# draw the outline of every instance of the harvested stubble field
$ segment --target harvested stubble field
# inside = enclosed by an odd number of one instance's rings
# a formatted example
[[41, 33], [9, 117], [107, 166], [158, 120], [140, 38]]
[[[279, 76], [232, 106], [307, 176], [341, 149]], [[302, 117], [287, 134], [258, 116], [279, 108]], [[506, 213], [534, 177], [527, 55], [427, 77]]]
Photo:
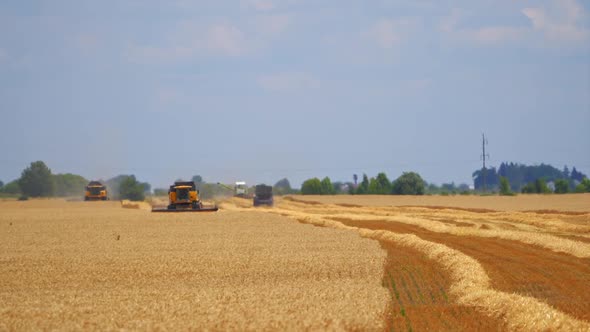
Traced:
[[[386, 328], [392, 330], [541, 330], [590, 331], [590, 211], [590, 195], [549, 196], [485, 197], [443, 197], [341, 196], [289, 197], [279, 200], [275, 208], [265, 211], [290, 217], [304, 223], [356, 232], [361, 236], [378, 240], [388, 253], [382, 281], [391, 294], [385, 314]], [[245, 211], [249, 210], [246, 204], [235, 201], [229, 207]]]
[[275, 208], [252, 208], [249, 200], [233, 199], [224, 202], [217, 214], [150, 214], [146, 204], [102, 202], [92, 203], [52, 201], [0, 202], [0, 326], [0, 330], [55, 329], [151, 329], [274, 330], [278, 329], [411, 330], [543, 330], [590, 331], [590, 212], [590, 195], [545, 196], [489, 197], [435, 197], [423, 198], [380, 196], [295, 197], [277, 198]]
[[529, 195], [507, 196], [488, 196], [466, 195], [440, 196], [436, 195], [432, 196], [428, 195], [420, 196], [393, 196], [389, 195], [385, 196], [366, 195], [358, 196], [341, 195], [331, 196], [299, 196], [297, 199], [312, 202], [320, 202], [326, 204], [376, 206], [384, 206], [409, 207], [414, 206], [437, 207], [444, 207], [506, 211], [532, 211], [549, 212], [556, 211], [585, 212], [590, 213], [590, 194], [541, 195], [527, 194]]

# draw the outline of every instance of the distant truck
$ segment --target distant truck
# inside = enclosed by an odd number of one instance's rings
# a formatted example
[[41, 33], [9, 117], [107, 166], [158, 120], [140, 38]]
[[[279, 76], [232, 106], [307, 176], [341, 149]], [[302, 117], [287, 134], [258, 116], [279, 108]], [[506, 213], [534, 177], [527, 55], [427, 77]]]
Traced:
[[107, 189], [101, 182], [97, 181], [90, 181], [88, 185], [85, 188], [85, 193], [84, 200], [87, 201], [101, 200], [103, 201], [108, 200]]
[[256, 185], [255, 190], [255, 194], [253, 200], [253, 205], [256, 206], [265, 205], [269, 206], [273, 206], [274, 202], [272, 190], [272, 186], [269, 186], [262, 184], [258, 185]]

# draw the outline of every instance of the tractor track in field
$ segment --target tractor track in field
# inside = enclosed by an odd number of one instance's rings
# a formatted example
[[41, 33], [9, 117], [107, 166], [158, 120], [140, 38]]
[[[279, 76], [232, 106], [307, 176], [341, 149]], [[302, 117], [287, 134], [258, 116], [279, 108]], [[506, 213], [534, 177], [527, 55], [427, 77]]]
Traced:
[[[590, 330], [588, 285], [590, 281], [590, 261], [587, 244], [576, 237], [588, 237], [588, 215], [533, 214], [529, 212], [479, 212], [458, 210], [451, 208], [437, 209], [388, 207], [326, 204], [319, 202], [302, 202], [292, 199], [283, 199], [274, 207], [259, 211], [287, 216], [300, 222], [326, 227], [356, 231], [363, 237], [378, 240], [388, 254], [381, 284], [389, 290], [390, 300], [384, 315], [386, 325], [389, 330], [526, 330], [530, 331], [545, 330], [585, 331]], [[544, 242], [539, 240], [562, 241], [557, 243]]]
[[387, 259], [384, 267], [383, 286], [387, 288], [390, 294], [390, 301], [387, 306], [385, 314], [386, 331], [455, 331], [460, 330], [465, 331], [496, 330], [506, 329], [504, 322], [500, 319], [490, 317], [470, 306], [458, 304], [449, 292], [452, 282], [449, 277], [419, 251], [389, 242], [380, 242], [382, 247], [387, 253]]
[[[284, 199], [272, 212], [293, 218], [305, 223], [342, 229], [356, 230], [361, 236], [377, 239], [388, 254], [382, 285], [388, 288], [391, 298], [386, 313], [386, 323], [389, 330], [493, 330], [512, 329], [536, 331], [540, 329], [563, 330], [586, 330], [590, 328], [588, 284], [590, 284], [590, 261], [586, 239], [590, 233], [589, 215], [585, 213], [552, 213], [509, 212], [441, 207], [406, 207], [368, 206], [339, 202], [335, 205], [330, 197], [328, 205], [320, 201], [305, 202], [295, 199]], [[421, 273], [420, 260], [425, 261], [436, 269]], [[432, 256], [430, 250], [443, 250], [448, 256]], [[402, 257], [413, 256], [412, 263], [403, 265]], [[417, 275], [428, 275], [430, 279], [423, 285]], [[415, 256], [407, 249], [416, 249], [419, 253]], [[447, 297], [448, 304], [439, 301]], [[471, 273], [482, 274], [477, 277]]]
[[509, 293], [515, 293], [535, 298], [547, 303], [561, 311], [579, 319], [590, 321], [590, 293], [587, 288], [590, 283], [590, 258], [578, 258], [568, 255], [514, 241], [492, 238], [485, 238], [444, 234], [428, 231], [416, 226], [387, 221], [371, 220], [358, 221], [335, 218], [335, 220], [349, 226], [378, 230], [386, 230], [402, 234], [414, 234], [425, 240], [443, 244], [476, 259], [483, 267], [490, 278], [492, 287], [497, 290]]

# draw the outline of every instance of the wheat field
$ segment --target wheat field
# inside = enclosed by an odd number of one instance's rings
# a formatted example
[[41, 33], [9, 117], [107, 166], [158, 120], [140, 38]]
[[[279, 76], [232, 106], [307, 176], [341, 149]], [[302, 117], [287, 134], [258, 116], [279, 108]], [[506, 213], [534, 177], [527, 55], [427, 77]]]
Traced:
[[484, 197], [298, 196], [278, 198], [274, 207], [252, 208], [252, 201], [234, 198], [222, 201], [218, 213], [151, 214], [149, 204], [130, 202], [69, 202], [57, 200], [0, 201], [0, 330], [215, 330], [344, 330], [447, 331], [500, 330], [533, 331], [543, 330], [590, 331], [590, 195], [504, 197]]
[[70, 202], [52, 201], [0, 202], [0, 330], [14, 331], [31, 330], [112, 330], [116, 329], [167, 330], [378, 330], [383, 328], [383, 313], [388, 297], [387, 290], [381, 287], [382, 269], [386, 255], [376, 242], [346, 231], [304, 225], [286, 218], [261, 213], [224, 211], [202, 214], [153, 214], [141, 208], [124, 209], [119, 202]]

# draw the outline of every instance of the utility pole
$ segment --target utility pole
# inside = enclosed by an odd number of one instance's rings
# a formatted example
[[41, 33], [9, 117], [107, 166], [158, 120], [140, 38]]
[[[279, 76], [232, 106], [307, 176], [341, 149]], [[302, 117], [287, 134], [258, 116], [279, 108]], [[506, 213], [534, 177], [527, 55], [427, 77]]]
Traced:
[[483, 191], [486, 192], [486, 172], [487, 174], [486, 165], [486, 158], [490, 159], [489, 154], [486, 154], [485, 148], [488, 143], [487, 139], [485, 138], [485, 134], [482, 133], [482, 153], [481, 158], [483, 162]]

